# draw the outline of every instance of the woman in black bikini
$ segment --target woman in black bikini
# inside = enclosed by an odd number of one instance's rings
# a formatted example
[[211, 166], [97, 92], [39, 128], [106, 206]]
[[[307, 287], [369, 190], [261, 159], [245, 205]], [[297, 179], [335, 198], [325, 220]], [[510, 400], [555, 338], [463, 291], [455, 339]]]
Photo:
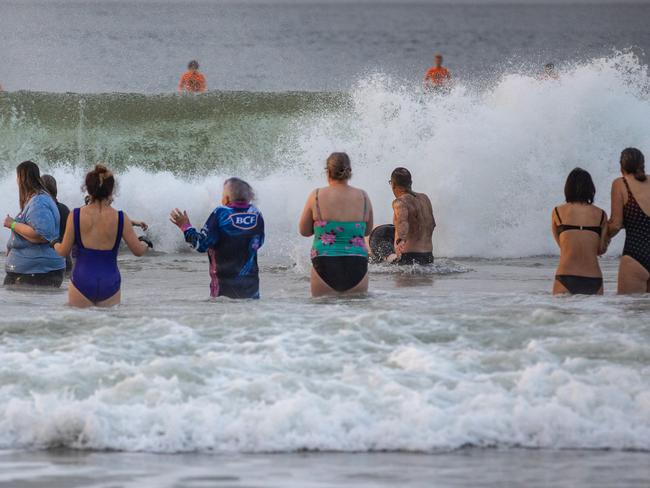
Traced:
[[612, 213], [609, 225], [609, 234], [611, 238], [624, 227], [626, 231], [626, 236], [623, 254], [620, 260], [618, 279], [618, 294], [645, 293], [650, 292], [650, 182], [645, 172], [643, 152], [634, 148], [627, 148], [622, 152], [620, 160], [622, 176], [613, 182], [611, 202]]
[[607, 250], [607, 216], [603, 210], [593, 205], [595, 187], [589, 172], [576, 167], [569, 175], [565, 185], [566, 204], [554, 208], [552, 215], [552, 229], [553, 235], [560, 248], [560, 260], [556, 273], [552, 294], [583, 294], [594, 295], [603, 293], [603, 283], [602, 274], [597, 258]]

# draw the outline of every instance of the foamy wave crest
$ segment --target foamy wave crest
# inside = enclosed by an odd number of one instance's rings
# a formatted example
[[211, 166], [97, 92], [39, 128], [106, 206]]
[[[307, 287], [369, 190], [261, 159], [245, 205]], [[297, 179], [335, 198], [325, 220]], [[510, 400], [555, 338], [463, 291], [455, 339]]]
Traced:
[[[632, 368], [582, 359], [560, 359], [533, 339], [520, 350], [501, 352], [413, 342], [400, 344], [368, 343], [370, 331], [356, 327], [341, 329], [341, 334], [322, 334], [318, 340], [292, 323], [271, 332], [260, 329], [219, 333], [231, 336], [225, 347], [209, 339], [216, 329], [188, 327], [174, 321], [159, 319], [128, 324], [120, 332], [127, 335], [135, 325], [140, 331], [136, 355], [115, 360], [111, 350], [127, 342], [117, 336], [97, 349], [82, 338], [77, 347], [52, 353], [36, 350], [4, 354], [3, 369], [12, 370], [17, 381], [0, 389], [0, 448], [43, 448], [63, 446], [78, 449], [101, 449], [159, 452], [292, 452], [300, 450], [361, 451], [421, 451], [450, 450], [466, 446], [521, 446], [533, 448], [650, 449], [650, 396], [647, 377]], [[395, 324], [403, 315], [389, 311], [381, 319]], [[242, 334], [256, 336], [254, 343], [235, 339]], [[375, 334], [396, 335], [380, 325]], [[183, 355], [159, 354], [183, 348]], [[326, 346], [313, 353], [316, 343]]]
[[[281, 115], [262, 112], [255, 118], [278, 117], [287, 126], [283, 134], [260, 138], [265, 151], [247, 150], [245, 157], [225, 146], [218, 160], [228, 159], [231, 150], [233, 164], [206, 171], [207, 161], [197, 163], [202, 173], [184, 177], [183, 171], [161, 172], [133, 160], [120, 173], [121, 193], [116, 203], [133, 216], [151, 221], [159, 249], [172, 251], [183, 244], [165, 219], [171, 207], [186, 207], [197, 222], [205, 219], [218, 198], [221, 181], [233, 172], [250, 179], [256, 187], [270, 233], [265, 252], [280, 256], [304, 254], [307, 244], [296, 236], [296, 223], [307, 193], [314, 185], [323, 184], [324, 158], [334, 150], [346, 150], [354, 160], [354, 184], [369, 190], [378, 223], [390, 221], [392, 195], [386, 182], [392, 169], [399, 164], [410, 168], [415, 178], [415, 189], [431, 195], [439, 226], [435, 235], [435, 254], [445, 256], [514, 257], [556, 253], [556, 247], [548, 231], [551, 208], [563, 200], [563, 186], [567, 173], [577, 165], [591, 171], [598, 188], [596, 204], [609, 207], [609, 185], [618, 172], [618, 156], [623, 148], [633, 145], [650, 152], [650, 131], [646, 130], [650, 114], [650, 86], [646, 67], [632, 54], [622, 53], [564, 69], [559, 81], [541, 81], [533, 76], [505, 74], [498, 83], [483, 89], [459, 84], [446, 96], [424, 96], [417, 90], [400, 86], [379, 77], [360, 82], [348, 101], [301, 98], [299, 116], [290, 111]], [[62, 201], [79, 202], [80, 169], [53, 169], [63, 184]], [[3, 208], [15, 208], [16, 195], [12, 174], [1, 182]], [[192, 131], [179, 131], [179, 145], [191, 147]], [[268, 161], [250, 161], [250, 154], [269, 154]], [[26, 156], [25, 146], [17, 145], [16, 155]], [[253, 144], [255, 137], [245, 136], [247, 143]], [[174, 168], [168, 160], [163, 167]], [[211, 137], [202, 130], [202, 138]]]

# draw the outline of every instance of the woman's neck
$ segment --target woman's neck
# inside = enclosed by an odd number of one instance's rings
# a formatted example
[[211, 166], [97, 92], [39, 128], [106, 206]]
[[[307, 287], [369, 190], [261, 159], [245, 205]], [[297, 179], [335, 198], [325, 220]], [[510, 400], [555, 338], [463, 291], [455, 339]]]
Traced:
[[330, 179], [328, 182], [330, 186], [337, 186], [341, 187], [344, 186], [348, 186], [348, 181], [346, 180], [336, 180]]
[[109, 200], [92, 200], [88, 205], [99, 209], [108, 208], [112, 205], [111, 204]]

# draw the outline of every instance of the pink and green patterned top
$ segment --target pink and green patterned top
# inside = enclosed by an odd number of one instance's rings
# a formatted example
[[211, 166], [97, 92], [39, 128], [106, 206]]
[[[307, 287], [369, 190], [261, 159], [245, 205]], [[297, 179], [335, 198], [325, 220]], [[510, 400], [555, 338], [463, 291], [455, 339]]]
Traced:
[[[311, 252], [311, 258], [322, 257], [357, 256], [368, 257], [368, 252], [365, 241], [366, 225], [366, 221], [328, 221], [320, 219], [320, 210], [318, 202], [318, 189], [316, 192], [316, 199], [317, 219], [314, 223], [314, 240]], [[366, 215], [367, 205], [364, 199], [364, 216]]]

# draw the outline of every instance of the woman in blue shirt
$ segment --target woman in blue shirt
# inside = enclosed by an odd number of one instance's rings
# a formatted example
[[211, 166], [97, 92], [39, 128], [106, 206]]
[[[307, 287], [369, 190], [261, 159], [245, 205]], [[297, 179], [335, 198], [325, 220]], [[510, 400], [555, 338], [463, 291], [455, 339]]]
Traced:
[[60, 216], [56, 204], [47, 191], [41, 179], [39, 167], [31, 161], [26, 161], [17, 166], [17, 180], [19, 192], [20, 213], [14, 218], [9, 216], [5, 217], [4, 226], [12, 230], [8, 245], [8, 253], [6, 263], [5, 285], [23, 285], [61, 287], [65, 269], [65, 260], [57, 255], [48, 243], [57, 239], [59, 234]]

